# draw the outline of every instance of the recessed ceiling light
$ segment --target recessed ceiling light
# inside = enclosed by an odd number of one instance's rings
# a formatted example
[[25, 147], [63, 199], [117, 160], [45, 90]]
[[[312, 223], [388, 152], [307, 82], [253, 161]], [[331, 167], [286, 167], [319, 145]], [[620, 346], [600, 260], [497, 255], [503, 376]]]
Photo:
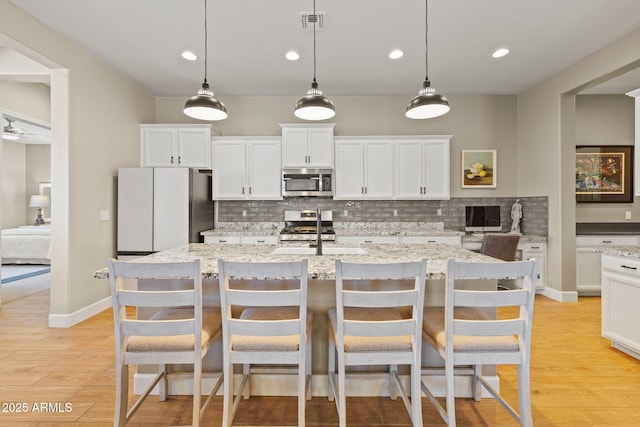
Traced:
[[389, 58], [392, 59], [398, 59], [402, 57], [404, 53], [403, 52], [403, 51], [399, 49], [394, 49], [396, 50], [392, 50], [389, 54]]
[[197, 59], [197, 55], [194, 52], [190, 51], [183, 51], [181, 55], [182, 55], [183, 58], [190, 61], [194, 61]]
[[505, 48], [500, 48], [493, 52], [492, 57], [494, 58], [498, 58], [506, 56], [509, 52], [509, 49]]
[[295, 61], [299, 59], [300, 55], [295, 51], [288, 51], [285, 55], [286, 59], [287, 59], [290, 61]]

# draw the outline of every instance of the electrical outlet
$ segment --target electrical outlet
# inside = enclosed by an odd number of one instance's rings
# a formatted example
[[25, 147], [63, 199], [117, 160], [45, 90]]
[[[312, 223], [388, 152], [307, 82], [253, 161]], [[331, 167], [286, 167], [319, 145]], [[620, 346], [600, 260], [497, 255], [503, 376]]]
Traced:
[[399, 210], [395, 209], [393, 211], [393, 216], [398, 216], [398, 211]]
[[346, 217], [348, 216], [348, 210], [344, 209], [346, 210], [343, 210], [343, 216]]
[[103, 221], [109, 221], [110, 219], [110, 214], [109, 210], [101, 210], [100, 213], [100, 220]]
[[627, 220], [632, 219], [632, 212], [630, 211], [626, 211], [625, 213], [625, 217]]
[[442, 214], [442, 210], [443, 209], [439, 208], [437, 210], [437, 216], [441, 216]]
[[247, 217], [247, 212], [246, 210], [242, 210], [242, 217]]

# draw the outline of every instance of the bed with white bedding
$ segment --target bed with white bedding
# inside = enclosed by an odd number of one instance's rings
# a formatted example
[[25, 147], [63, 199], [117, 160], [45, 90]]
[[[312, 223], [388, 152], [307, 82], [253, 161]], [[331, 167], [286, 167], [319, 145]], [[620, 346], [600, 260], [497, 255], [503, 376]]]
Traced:
[[49, 224], [39, 226], [21, 226], [17, 228], [7, 229], [2, 230], [0, 241], [2, 264], [50, 264], [51, 252], [51, 229]]

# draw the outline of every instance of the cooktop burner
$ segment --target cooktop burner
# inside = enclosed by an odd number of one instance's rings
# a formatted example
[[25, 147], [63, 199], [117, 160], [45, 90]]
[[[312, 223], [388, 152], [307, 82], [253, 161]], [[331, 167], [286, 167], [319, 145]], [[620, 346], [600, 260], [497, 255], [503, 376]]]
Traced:
[[[313, 241], [317, 239], [317, 222], [316, 211], [285, 211], [285, 226], [280, 232], [280, 241]], [[324, 241], [335, 241], [335, 232], [333, 228], [332, 215], [332, 211], [323, 211], [321, 214], [322, 225], [321, 226], [321, 239]]]

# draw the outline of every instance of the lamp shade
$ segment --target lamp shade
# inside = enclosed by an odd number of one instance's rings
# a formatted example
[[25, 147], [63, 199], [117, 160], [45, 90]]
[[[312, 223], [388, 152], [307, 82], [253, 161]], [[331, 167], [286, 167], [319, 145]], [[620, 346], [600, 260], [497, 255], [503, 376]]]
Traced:
[[223, 103], [215, 98], [213, 92], [209, 88], [208, 84], [204, 83], [198, 94], [188, 99], [185, 104], [183, 113], [190, 117], [201, 120], [208, 120], [213, 121], [226, 119], [228, 116], [226, 108]]
[[50, 200], [49, 196], [45, 195], [32, 195], [30, 201], [29, 207], [34, 207], [38, 208], [49, 207], [50, 205]]
[[333, 103], [328, 98], [324, 96], [320, 90], [312, 88], [307, 95], [300, 98], [296, 105], [294, 113], [295, 116], [301, 119], [308, 120], [323, 120], [331, 118], [335, 116], [335, 109]]
[[422, 89], [419, 94], [410, 101], [405, 113], [406, 117], [413, 119], [425, 119], [438, 117], [445, 114], [450, 111], [450, 107], [447, 98], [442, 95], [435, 93], [433, 88], [428, 87]]

